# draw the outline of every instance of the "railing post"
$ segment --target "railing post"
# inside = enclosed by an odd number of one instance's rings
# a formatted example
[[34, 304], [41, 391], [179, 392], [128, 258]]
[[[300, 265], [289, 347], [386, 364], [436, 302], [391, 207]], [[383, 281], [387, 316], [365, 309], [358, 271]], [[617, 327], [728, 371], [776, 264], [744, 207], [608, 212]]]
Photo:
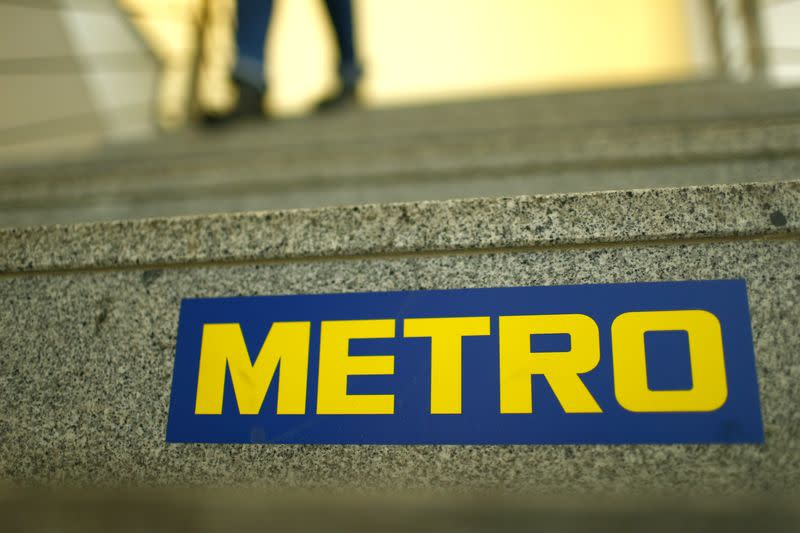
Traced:
[[722, 16], [720, 6], [717, 0], [703, 0], [703, 6], [705, 10], [711, 44], [715, 73], [718, 78], [724, 79], [729, 77], [729, 67], [726, 53], [725, 53], [723, 29]]
[[191, 62], [191, 71], [189, 83], [189, 91], [188, 114], [190, 120], [194, 119], [200, 114], [199, 91], [198, 92], [202, 69], [205, 41], [205, 34], [209, 18], [209, 0], [197, 0], [198, 7], [193, 20], [195, 25], [194, 32], [194, 55]]
[[743, 20], [747, 43], [747, 49], [748, 61], [751, 68], [751, 76], [753, 80], [760, 81], [766, 80], [768, 63], [765, 48], [761, 20], [760, 3], [756, 0], [741, 0], [740, 5], [741, 15]]

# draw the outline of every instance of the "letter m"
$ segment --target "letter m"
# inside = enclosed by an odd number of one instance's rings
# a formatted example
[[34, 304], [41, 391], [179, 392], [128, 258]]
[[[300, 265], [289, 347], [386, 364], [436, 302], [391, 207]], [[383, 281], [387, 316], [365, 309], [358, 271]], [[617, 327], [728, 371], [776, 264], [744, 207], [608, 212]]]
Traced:
[[205, 324], [203, 329], [195, 410], [195, 414], [221, 414], [222, 410], [226, 371], [230, 371], [233, 388], [240, 414], [259, 414], [269, 386], [280, 363], [280, 372], [278, 388], [277, 414], [305, 414], [310, 328], [310, 322], [274, 322], [253, 364], [239, 324]]

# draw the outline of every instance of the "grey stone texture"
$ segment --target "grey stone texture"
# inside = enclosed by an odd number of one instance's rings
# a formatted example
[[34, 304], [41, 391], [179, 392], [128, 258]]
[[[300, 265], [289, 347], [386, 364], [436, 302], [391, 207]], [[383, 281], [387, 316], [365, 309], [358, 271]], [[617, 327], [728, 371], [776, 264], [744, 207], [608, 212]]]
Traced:
[[797, 531], [800, 526], [800, 511], [791, 498], [768, 498], [714, 497], [694, 499], [623, 497], [611, 498], [598, 495], [582, 498], [525, 497], [520, 495], [480, 495], [456, 497], [449, 495], [418, 493], [412, 495], [346, 495], [315, 491], [305, 494], [258, 490], [236, 491], [183, 490], [103, 491], [99, 490], [35, 491], [8, 490], [0, 494], [0, 516], [4, 517], [5, 532], [12, 533], [48, 532], [89, 533], [159, 531], [270, 531], [393, 532], [406, 531], [475, 533], [493, 531], [545, 531], [549, 533], [610, 533], [652, 531], [710, 532], [717, 531], [736, 533]]
[[[797, 88], [774, 88], [769, 85], [690, 81], [659, 85], [517, 96], [513, 97], [355, 111], [345, 114], [276, 122], [266, 127], [238, 127], [221, 135], [196, 133], [159, 139], [157, 143], [108, 147], [89, 161], [81, 156], [73, 168], [85, 171], [107, 162], [133, 161], [143, 158], [159, 160], [179, 156], [195, 156], [199, 152], [223, 153], [233, 148], [257, 149], [272, 146], [283, 148], [305, 144], [312, 145], [334, 141], [345, 144], [365, 140], [378, 141], [408, 137], [432, 137], [460, 132], [464, 134], [485, 135], [497, 130], [538, 127], [549, 133], [559, 130], [579, 131], [585, 127], [630, 126], [657, 123], [699, 124], [721, 120], [785, 120], [797, 117], [800, 93]], [[63, 174], [66, 169], [46, 164], [31, 169], [26, 167], [15, 169], [26, 174]]]
[[[274, 183], [256, 178], [240, 181], [237, 175], [229, 180], [219, 177], [207, 185], [191, 185], [191, 179], [182, 186], [169, 182], [145, 191], [115, 191], [74, 193], [81, 188], [69, 189], [68, 197], [44, 196], [13, 201], [0, 209], [0, 226], [7, 227], [156, 217], [304, 208], [389, 202], [413, 202], [417, 201], [610, 190], [756, 181], [774, 181], [800, 175], [800, 157], [767, 158], [739, 159], [734, 158], [696, 162], [676, 161], [669, 163], [653, 161], [604, 165], [599, 163], [547, 165], [543, 168], [496, 167], [462, 171], [450, 170], [431, 173], [425, 172], [360, 176], [356, 173], [322, 181], [297, 179]], [[197, 171], [193, 179], [201, 180], [203, 175], [224, 172], [205, 169]]]
[[[487, 489], [541, 492], [655, 493], [672, 490], [688, 496], [763, 492], [792, 494], [800, 484], [800, 312], [800, 182], [399, 204], [1, 230], [0, 405], [0, 478], [11, 483], [57, 485], [215, 485], [381, 489], [398, 488], [464, 491]], [[180, 299], [195, 297], [569, 284], [724, 278], [747, 279], [766, 440], [765, 445], [591, 446], [335, 446], [166, 444], [165, 432]]]
[[784, 179], [796, 176], [800, 158], [800, 91], [724, 84], [688, 84], [671, 86], [553, 95], [345, 114], [326, 118], [283, 121], [260, 127], [244, 127], [214, 134], [178, 136], [139, 146], [116, 147], [89, 159], [0, 170], [0, 225], [12, 226], [334, 205], [512, 195]]
[[800, 220], [786, 215], [800, 208], [800, 181], [780, 182], [519, 197], [389, 204], [139, 220], [57, 226], [0, 229], [0, 271], [6, 272], [209, 263], [381, 254], [424, 253], [564, 244], [610, 243], [683, 238], [726, 237], [797, 232]]
[[457, 496], [425, 493], [380, 495], [369, 494], [343, 495], [317, 491], [301, 494], [264, 490], [127, 490], [123, 491], [83, 490], [42, 491], [9, 489], [0, 494], [0, 514], [4, 519], [4, 533], [48, 532], [87, 533], [162, 531], [223, 532], [303, 531], [350, 532], [356, 531], [468, 533], [506, 531], [562, 533], [609, 533], [655, 531], [750, 533], [754, 531], [794, 532], [800, 527], [800, 510], [792, 498], [709, 497], [701, 499], [650, 497], [528, 497], [518, 494]]

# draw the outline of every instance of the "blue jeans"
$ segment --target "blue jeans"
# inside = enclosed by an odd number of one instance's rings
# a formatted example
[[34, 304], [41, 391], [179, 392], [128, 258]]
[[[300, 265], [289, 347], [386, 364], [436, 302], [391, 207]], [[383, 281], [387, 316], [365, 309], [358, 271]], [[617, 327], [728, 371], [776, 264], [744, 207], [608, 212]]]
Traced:
[[[264, 50], [266, 37], [272, 14], [273, 0], [237, 0], [237, 25], [236, 38], [238, 54], [233, 78], [265, 91], [267, 85], [264, 76], [265, 55]], [[350, 0], [326, 0], [325, 5], [335, 31], [339, 55], [338, 75], [344, 88], [354, 87], [361, 77], [362, 69], [356, 58], [354, 41], [352, 5]]]

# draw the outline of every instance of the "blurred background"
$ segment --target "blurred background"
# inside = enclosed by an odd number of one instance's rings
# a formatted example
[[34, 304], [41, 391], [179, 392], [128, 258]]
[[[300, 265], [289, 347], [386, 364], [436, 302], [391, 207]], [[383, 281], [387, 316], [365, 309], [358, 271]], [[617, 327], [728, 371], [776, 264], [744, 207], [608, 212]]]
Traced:
[[[800, 71], [800, 0], [744, 0], [500, 0], [356, 0], [354, 4], [359, 49], [367, 71], [360, 92], [367, 108], [455, 100], [462, 100], [547, 91], [661, 83], [675, 80], [725, 78], [740, 82], [799, 83]], [[7, 161], [45, 158], [48, 154], [90, 150], [106, 144], [153, 138], [159, 131], [184, 129], [198, 110], [223, 110], [231, 107], [234, 98], [228, 75], [234, 53], [233, 36], [234, 0], [0, 0], [0, 159]], [[301, 114], [335, 83], [335, 45], [322, 3], [317, 0], [277, 1], [268, 43], [270, 87], [268, 104], [272, 113], [281, 117]]]
[[[546, 531], [782, 531], [799, 530], [796, 494], [774, 497], [797, 479], [797, 411], [787, 391], [796, 323], [792, 324], [797, 271], [788, 268], [795, 229], [793, 188], [776, 185], [775, 206], [763, 205], [774, 231], [787, 234], [762, 248], [747, 248], [727, 235], [717, 243], [715, 214], [728, 208], [698, 209], [691, 203], [653, 207], [669, 221], [671, 207], [709, 230], [679, 244], [674, 265], [639, 268], [634, 260], [613, 264], [593, 248], [585, 256], [566, 245], [565, 263], [597, 258], [598, 264], [576, 270], [575, 279], [663, 279], [701, 264], [683, 245], [719, 244], [723, 261], [713, 276], [747, 278], [756, 291], [756, 340], [766, 353], [762, 389], [768, 391], [769, 446], [732, 453], [694, 445], [686, 456], [650, 446], [630, 457], [614, 447], [499, 455], [497, 472], [487, 472], [486, 486], [573, 490], [593, 475], [621, 496], [614, 503], [596, 498], [493, 500], [433, 501], [416, 492], [410, 502], [378, 501], [365, 516], [362, 504], [336, 506], [319, 497], [284, 503], [262, 493], [249, 493], [241, 513], [229, 513], [225, 501], [184, 492], [136, 493], [19, 492], [12, 479], [63, 486], [68, 480], [119, 479], [119, 483], [207, 479], [236, 464], [222, 479], [232, 479], [266, 457], [251, 474], [287, 472], [265, 482], [303, 486], [305, 472], [378, 472], [383, 483], [451, 484], [467, 491], [483, 477], [459, 479], [458, 467], [413, 479], [427, 463], [381, 451], [364, 453], [365, 466], [331, 457], [294, 474], [304, 451], [285, 467], [274, 456], [237, 448], [226, 464], [208, 450], [204, 473], [173, 467], [195, 452], [164, 443], [161, 422], [142, 411], [128, 417], [79, 394], [62, 432], [48, 425], [76, 390], [100, 391], [117, 402], [167, 409], [167, 390], [142, 361], [163, 363], [161, 379], [170, 374], [177, 308], [186, 275], [195, 294], [209, 296], [281, 291], [355, 290], [368, 276], [337, 265], [318, 271], [293, 266], [339, 245], [306, 242], [301, 228], [319, 223], [335, 244], [351, 238], [315, 216], [290, 218], [287, 248], [301, 254], [273, 271], [250, 272], [249, 255], [217, 280], [216, 264], [197, 263], [204, 257], [228, 257], [228, 242], [245, 242], [260, 254], [270, 246], [245, 226], [218, 224], [224, 217], [197, 218], [199, 239], [176, 251], [170, 222], [18, 229], [30, 226], [325, 206], [784, 180], [800, 176], [800, 88], [800, 24], [800, 0], [354, 0], [357, 49], [366, 74], [358, 89], [363, 108], [326, 116], [310, 116], [314, 103], [337, 87], [337, 47], [322, 0], [277, 0], [267, 44], [268, 109], [279, 120], [243, 123], [222, 132], [201, 129], [203, 112], [227, 112], [237, 99], [229, 74], [234, 60], [235, 0], [0, 0], [0, 234], [5, 240], [6, 287], [19, 309], [48, 309], [42, 316], [4, 306], [6, 387], [21, 404], [0, 421], [0, 444], [22, 452], [0, 462], [0, 530], [43, 531], [150, 530], [157, 524], [179, 530], [240, 530], [238, 521], [332, 530], [351, 530], [353, 520], [382, 531], [418, 518], [432, 530], [529, 529], [530, 516]], [[471, 279], [454, 277], [453, 285], [505, 285], [533, 279], [490, 270]], [[396, 283], [435, 287], [439, 279], [415, 259]], [[74, 348], [79, 355], [58, 375], [17, 372], [31, 361], [66, 360]], [[712, 500], [715, 486], [730, 490], [773, 489], [764, 497]], [[103, 360], [120, 380], [107, 387], [83, 367]], [[642, 486], [674, 488], [678, 500], [630, 494]], [[95, 252], [130, 261], [109, 268], [93, 262]], [[562, 469], [523, 472], [523, 466], [552, 461]], [[750, 280], [749, 273], [775, 258], [771, 268]], [[665, 480], [651, 475], [684, 464]], [[476, 454], [475, 473], [492, 467]], [[399, 218], [388, 209], [386, 236]], [[713, 193], [721, 204], [740, 191]], [[594, 229], [578, 226], [577, 243]], [[564, 202], [552, 221], [574, 209]], [[43, 268], [17, 258], [41, 257]], [[450, 465], [449, 453], [433, 463]], [[380, 276], [395, 275], [388, 263]], [[534, 257], [524, 269], [539, 269]], [[39, 386], [44, 394], [24, 397]]]

